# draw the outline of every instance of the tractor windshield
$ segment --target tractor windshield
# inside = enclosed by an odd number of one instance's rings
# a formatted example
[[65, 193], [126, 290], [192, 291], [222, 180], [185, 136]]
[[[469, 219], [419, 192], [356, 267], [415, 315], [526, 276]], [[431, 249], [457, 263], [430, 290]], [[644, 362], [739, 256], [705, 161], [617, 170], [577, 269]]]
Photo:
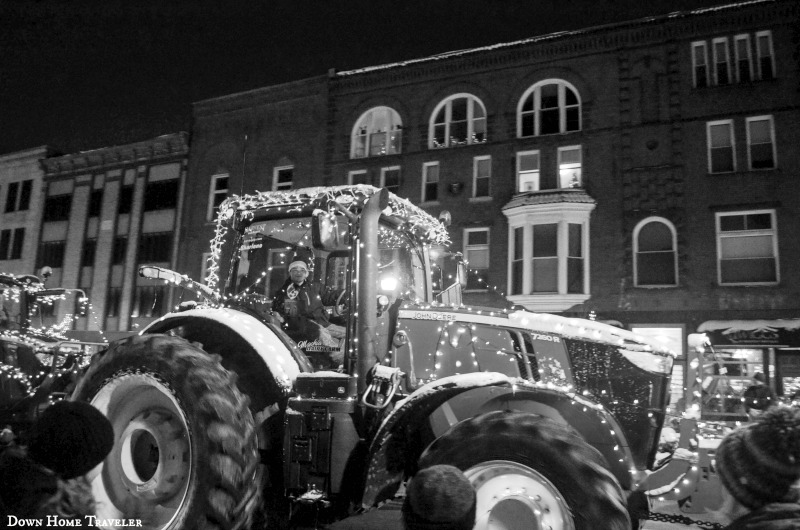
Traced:
[[[238, 260], [234, 282], [234, 292], [238, 294], [246, 293], [261, 299], [265, 302], [270, 301], [289, 276], [288, 268], [293, 256], [299, 251], [309, 254], [314, 258], [310, 268], [310, 280], [322, 283], [323, 290], [345, 290], [353, 278], [348, 277], [352, 271], [352, 252], [349, 232], [341, 231], [336, 246], [321, 243], [318, 237], [312, 237], [313, 217], [259, 221], [246, 228], [237, 256]], [[425, 281], [423, 251], [422, 245], [401, 231], [382, 223], [379, 233], [379, 244], [380, 254], [375, 261], [379, 271], [379, 292], [387, 295], [392, 299], [426, 300], [428, 295]]]

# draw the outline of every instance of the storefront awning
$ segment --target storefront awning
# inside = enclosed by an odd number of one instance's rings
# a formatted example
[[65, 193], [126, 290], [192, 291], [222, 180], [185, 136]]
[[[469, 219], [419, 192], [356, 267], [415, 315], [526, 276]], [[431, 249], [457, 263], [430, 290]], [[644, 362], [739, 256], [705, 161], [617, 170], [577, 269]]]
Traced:
[[800, 317], [799, 319], [749, 320], [714, 320], [703, 322], [698, 328], [698, 332], [705, 333], [713, 345], [726, 346], [779, 347], [800, 347]]

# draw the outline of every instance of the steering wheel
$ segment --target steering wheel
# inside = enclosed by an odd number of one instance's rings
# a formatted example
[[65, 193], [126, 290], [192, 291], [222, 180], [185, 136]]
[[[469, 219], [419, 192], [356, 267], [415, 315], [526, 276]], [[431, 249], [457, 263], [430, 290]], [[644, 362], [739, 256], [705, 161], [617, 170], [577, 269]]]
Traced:
[[333, 315], [337, 317], [341, 317], [346, 315], [349, 311], [349, 300], [346, 300], [347, 290], [343, 290], [337, 298], [335, 305], [333, 307]]

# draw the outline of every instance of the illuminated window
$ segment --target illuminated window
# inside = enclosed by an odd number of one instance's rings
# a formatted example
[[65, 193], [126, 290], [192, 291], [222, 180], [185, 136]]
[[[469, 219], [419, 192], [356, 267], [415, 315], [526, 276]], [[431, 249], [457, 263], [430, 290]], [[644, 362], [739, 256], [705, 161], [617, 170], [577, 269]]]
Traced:
[[402, 138], [402, 122], [398, 113], [390, 107], [376, 107], [363, 114], [354, 127], [351, 140], [351, 158], [360, 158], [400, 153]]
[[480, 143], [486, 142], [486, 111], [481, 101], [471, 94], [456, 94], [441, 102], [433, 112], [430, 124], [429, 139], [429, 148], [439, 148]]
[[571, 146], [567, 147], [558, 147], [559, 188], [578, 188], [582, 186], [582, 155], [581, 146]]

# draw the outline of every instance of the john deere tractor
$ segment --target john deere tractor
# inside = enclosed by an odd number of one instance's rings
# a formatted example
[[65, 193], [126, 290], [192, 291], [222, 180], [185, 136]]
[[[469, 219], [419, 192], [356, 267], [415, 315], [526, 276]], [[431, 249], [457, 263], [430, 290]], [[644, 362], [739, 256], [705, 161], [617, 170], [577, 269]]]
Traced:
[[[141, 275], [175, 285], [194, 295], [134, 337], [115, 343], [95, 358], [73, 395], [103, 411], [113, 424], [117, 441], [94, 485], [102, 518], [136, 518], [149, 529], [280, 528], [310, 509], [332, 520], [373, 508], [403, 492], [403, 483], [422, 466], [446, 462], [462, 469], [478, 490], [478, 528], [630, 529], [626, 498], [647, 490], [647, 476], [654, 459], [664, 415], [673, 358], [671, 352], [629, 332], [592, 321], [521, 311], [467, 307], [460, 303], [465, 267], [458, 264], [452, 285], [438, 285], [440, 257], [449, 243], [446, 227], [434, 217], [384, 189], [359, 185], [297, 189], [230, 197], [221, 206], [204, 284], [160, 267], [141, 267]], [[273, 296], [285, 280], [289, 261], [299, 250], [312, 257], [312, 278], [326, 292], [338, 293], [327, 317], [342, 330], [338, 339], [290, 337], [272, 310]]]

